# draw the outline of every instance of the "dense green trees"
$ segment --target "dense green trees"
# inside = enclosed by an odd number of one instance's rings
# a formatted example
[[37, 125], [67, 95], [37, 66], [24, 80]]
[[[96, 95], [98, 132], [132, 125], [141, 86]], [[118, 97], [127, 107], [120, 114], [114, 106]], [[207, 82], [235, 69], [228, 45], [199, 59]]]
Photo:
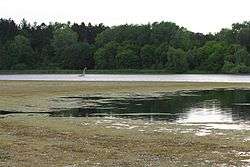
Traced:
[[29, 39], [21, 35], [17, 35], [14, 39], [13, 41], [9, 41], [9, 44], [6, 45], [5, 50], [5, 54], [3, 58], [3, 66], [7, 69], [23, 70], [24, 69], [31, 69], [35, 68], [35, 55], [30, 43]]
[[0, 70], [23, 69], [81, 69], [85, 67], [94, 68], [95, 64], [93, 55], [95, 50], [94, 42], [97, 35], [98, 34], [107, 28], [101, 24], [93, 26], [89, 23], [87, 27], [83, 22], [81, 25], [76, 24], [70, 25], [70, 23], [66, 24], [55, 23], [47, 25], [43, 23], [39, 25], [35, 23], [31, 26], [28, 22], [24, 20], [18, 26], [11, 20], [0, 19]]
[[11, 40], [18, 34], [18, 27], [13, 20], [10, 20], [0, 19], [0, 43], [4, 44], [6, 41]]
[[132, 45], [126, 44], [128, 45], [121, 46], [118, 48], [116, 60], [116, 67], [122, 69], [130, 69], [137, 68], [139, 67], [138, 62], [139, 64], [139, 59], [138, 55], [135, 51], [135, 50]]
[[170, 71], [172, 71], [178, 73], [186, 72], [188, 68], [187, 59], [186, 53], [181, 49], [177, 49], [170, 47], [167, 53], [167, 64], [166, 68]]
[[143, 46], [140, 51], [141, 67], [141, 68], [148, 69], [154, 69], [156, 65], [157, 59], [155, 51], [156, 53], [156, 47], [153, 45], [152, 45], [147, 44]]
[[77, 39], [77, 33], [75, 32], [66, 25], [67, 26], [58, 27], [54, 30], [53, 34], [53, 38], [51, 43], [54, 49], [55, 56], [56, 58], [54, 61], [54, 62], [58, 67], [65, 68], [69, 68], [71, 64], [73, 64], [76, 55], [73, 53], [74, 49], [78, 49], [76, 46], [78, 42]]
[[24, 20], [18, 26], [13, 20], [0, 19], [0, 70], [44, 69], [81, 69], [85, 67], [92, 69], [158, 69], [173, 73], [201, 72], [204, 73], [250, 73], [250, 22], [237, 23], [233, 24], [231, 29], [223, 29], [219, 32], [215, 34], [206, 34], [192, 32], [171, 22], [164, 22], [142, 25], [123, 25], [111, 27], [107, 27], [102, 24], [96, 25], [82, 23], [66, 24], [56, 23], [47, 25], [34, 23], [33, 25]]

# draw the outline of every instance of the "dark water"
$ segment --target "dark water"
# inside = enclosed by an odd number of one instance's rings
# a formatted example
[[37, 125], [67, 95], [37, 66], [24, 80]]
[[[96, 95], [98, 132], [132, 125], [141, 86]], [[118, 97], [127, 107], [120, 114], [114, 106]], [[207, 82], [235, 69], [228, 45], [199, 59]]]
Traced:
[[[69, 97], [63, 97], [58, 100], [69, 101], [76, 101], [82, 105], [82, 107], [69, 109], [55, 109], [51, 112], [46, 113], [53, 117], [105, 117], [109, 116], [116, 117], [137, 119], [158, 120], [163, 120], [172, 122], [189, 123], [233, 123], [250, 122], [250, 90], [227, 90], [219, 89], [217, 90], [191, 91], [181, 91], [173, 93], [160, 93], [160, 95], [152, 96], [133, 95], [121, 97], [107, 97], [97, 96]], [[0, 114], [8, 114], [12, 112], [0, 111]], [[29, 113], [34, 115], [35, 113]]]
[[96, 96], [90, 97], [67, 97], [71, 99], [81, 100], [79, 102], [85, 103], [89, 101], [96, 103], [96, 106], [89, 107], [87, 106], [81, 108], [67, 109], [51, 113], [51, 116], [56, 117], [77, 117], [108, 116], [137, 119], [161, 120], [183, 122], [203, 122], [230, 123], [250, 121], [250, 90], [222, 90], [190, 91], [182, 91], [174, 93], [163, 93], [159, 96], [155, 97], [146, 97], [138, 95], [133, 95], [129, 97], [121, 97], [117, 98]]

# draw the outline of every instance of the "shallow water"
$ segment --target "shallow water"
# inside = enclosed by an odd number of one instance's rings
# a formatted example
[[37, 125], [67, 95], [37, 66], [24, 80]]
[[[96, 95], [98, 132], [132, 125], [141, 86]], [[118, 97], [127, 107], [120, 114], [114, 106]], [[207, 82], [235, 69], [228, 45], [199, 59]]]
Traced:
[[87, 74], [86, 76], [82, 77], [76, 74], [48, 74], [50, 75], [40, 74], [31, 75], [25, 74], [22, 74], [18, 75], [0, 75], [0, 80], [26, 80], [47, 81], [148, 81], [169, 82], [218, 82], [239, 83], [250, 83], [250, 75], [231, 75], [211, 74], [193, 74], [161, 75], [136, 75], [104, 74]]
[[[83, 108], [62, 109], [58, 112], [51, 113], [51, 116], [75, 117], [98, 116], [109, 116], [137, 119], [162, 120], [181, 123], [230, 123], [238, 123], [250, 121], [250, 90], [228, 90], [218, 89], [220, 90], [186, 91], [181, 91], [174, 93], [163, 93], [153, 97], [148, 96], [132, 95], [125, 97], [105, 97], [97, 96], [89, 97], [91, 96], [83, 97], [62, 97], [63, 100], [72, 99], [78, 100], [78, 102], [83, 104]], [[88, 106], [89, 102], [93, 105]]]
[[[193, 125], [205, 125], [209, 129], [245, 129], [250, 130], [250, 90], [238, 90], [219, 89], [215, 90], [187, 91], [181, 91], [170, 93], [159, 92], [151, 95], [134, 94], [118, 95], [107, 95], [105, 96], [100, 94], [89, 96], [85, 95], [81, 96], [65, 97], [61, 97], [55, 100], [65, 103], [74, 101], [82, 107], [75, 108], [54, 108], [52, 111], [44, 113], [39, 113], [33, 112], [27, 114], [48, 114], [53, 117], [113, 117], [135, 119], [141, 119], [149, 121], [165, 121], [173, 123]], [[22, 114], [17, 112], [0, 111], [0, 114], [4, 115], [13, 114]]]

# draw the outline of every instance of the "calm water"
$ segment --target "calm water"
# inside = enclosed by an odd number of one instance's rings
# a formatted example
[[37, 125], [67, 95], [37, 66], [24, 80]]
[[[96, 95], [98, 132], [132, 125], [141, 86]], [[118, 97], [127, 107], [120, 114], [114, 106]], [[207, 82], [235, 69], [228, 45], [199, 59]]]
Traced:
[[[126, 97], [103, 97], [99, 96], [85, 97], [61, 97], [65, 100], [78, 100], [78, 102], [83, 104], [84, 107], [72, 109], [62, 109], [52, 113], [51, 116], [58, 117], [78, 117], [109, 116], [126, 118], [139, 119], [160, 120], [183, 123], [235, 123], [250, 122], [250, 90], [222, 90], [190, 91], [182, 91], [174, 93], [161, 93], [160, 96], [154, 97], [146, 97], [138, 95], [133, 95]], [[91, 103], [91, 106], [85, 105]]]
[[80, 76], [76, 74], [74, 75], [66, 75], [56, 74], [46, 75], [40, 74], [38, 75], [0, 75], [0, 80], [32, 80], [51, 81], [55, 80], [56, 81], [155, 81], [188, 82], [241, 82], [250, 83], [250, 75], [216, 75], [204, 74], [200, 75], [196, 74], [189, 74], [167, 75], [123, 75], [101, 74], [88, 74], [84, 77], [80, 77]]
[[[61, 108], [56, 108], [51, 111], [46, 113], [53, 117], [114, 117], [136, 119], [141, 119], [153, 121], [157, 120], [178, 123], [201, 123], [222, 125], [223, 124], [238, 125], [242, 124], [247, 125], [247, 129], [250, 129], [250, 90], [230, 90], [219, 89], [215, 90], [191, 91], [181, 91], [173, 93], [163, 93], [159, 92], [154, 95], [156, 96], [150, 96], [134, 94], [130, 94], [125, 96], [102, 96], [101, 94], [93, 96], [69, 97], [62, 97], [55, 100], [62, 102], [70, 102], [75, 101], [83, 107], [69, 109]], [[13, 113], [18, 114], [17, 112], [0, 111], [0, 114], [4, 115]], [[37, 114], [35, 111], [33, 114]]]

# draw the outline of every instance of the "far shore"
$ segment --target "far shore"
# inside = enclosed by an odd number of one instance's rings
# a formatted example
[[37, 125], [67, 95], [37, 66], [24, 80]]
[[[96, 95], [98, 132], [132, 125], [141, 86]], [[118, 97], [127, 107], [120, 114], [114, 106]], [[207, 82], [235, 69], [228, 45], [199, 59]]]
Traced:
[[[184, 73], [174, 73], [170, 71], [162, 69], [163, 70], [147, 69], [125, 69], [107, 70], [103, 70], [87, 69], [86, 74], [213, 74], [215, 73], [210, 73], [203, 71], [188, 71]], [[53, 70], [0, 70], [0, 75], [4, 74], [8, 75], [6, 74], [82, 74], [83, 70], [84, 69], [74, 70], [59, 70], [55, 69]], [[224, 73], [217, 73], [220, 74], [226, 74]], [[241, 74], [244, 75], [244, 74], [245, 73]]]

